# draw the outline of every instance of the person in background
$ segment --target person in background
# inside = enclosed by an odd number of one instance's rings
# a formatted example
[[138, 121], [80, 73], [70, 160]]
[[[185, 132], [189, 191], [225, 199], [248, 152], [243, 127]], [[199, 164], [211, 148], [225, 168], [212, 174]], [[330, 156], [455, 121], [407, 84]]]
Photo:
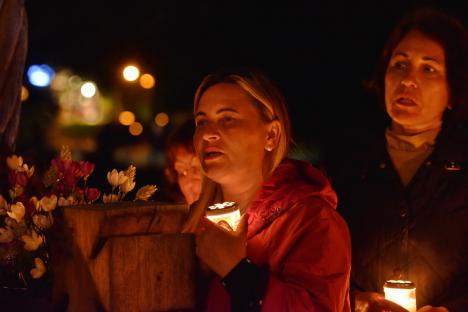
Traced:
[[[7, 176], [6, 157], [14, 153], [20, 120], [21, 104], [21, 90], [23, 83], [23, 76], [28, 46], [28, 19], [23, 0], [0, 0], [0, 161], [0, 193], [8, 193], [9, 185]], [[10, 268], [6, 265], [3, 252], [0, 261], [0, 299], [2, 311], [52, 311], [53, 309], [48, 296], [49, 292], [47, 281], [39, 287], [32, 287], [27, 291], [10, 288], [9, 281], [5, 276], [11, 276]]]
[[168, 138], [165, 151], [166, 161], [165, 169], [164, 173], [169, 185], [169, 192], [176, 202], [184, 202], [190, 205], [198, 199], [201, 189], [202, 177], [199, 160], [195, 153], [193, 145], [193, 136], [195, 128], [193, 119], [189, 119], [172, 132]]
[[28, 36], [28, 27], [26, 11], [22, 0], [0, 0], [0, 64], [1, 68], [0, 83], [0, 129], [1, 155], [5, 156], [13, 151], [19, 125], [21, 106], [21, 90], [23, 82], [23, 74], [26, 60]]
[[468, 33], [459, 21], [441, 12], [430, 9], [418, 9], [402, 20], [394, 29], [384, 47], [374, 82], [375, 89], [389, 117], [389, 125], [379, 141], [358, 157], [352, 158], [348, 169], [340, 168], [334, 180], [340, 202], [339, 210], [348, 222], [352, 236], [353, 256], [351, 287], [351, 297], [355, 311], [407, 311], [387, 300], [381, 295], [386, 279], [405, 279], [415, 283], [417, 304], [421, 311], [441, 311], [459, 312], [468, 310], [468, 169], [468, 130], [466, 123], [468, 103]]
[[[284, 98], [275, 86], [265, 75], [253, 70], [239, 70], [212, 74], [205, 77], [198, 88], [194, 101], [194, 110], [196, 126], [194, 144], [205, 177], [200, 198], [194, 206], [185, 227], [185, 232], [196, 232], [196, 251], [200, 260], [215, 273], [216, 277], [209, 281], [206, 311], [349, 311], [348, 295], [350, 266], [350, 239], [346, 224], [335, 209], [337, 198], [327, 179], [316, 168], [305, 162], [285, 158], [291, 140], [289, 116]], [[236, 231], [229, 231], [204, 217], [208, 206], [225, 201], [237, 203], [242, 219]]]

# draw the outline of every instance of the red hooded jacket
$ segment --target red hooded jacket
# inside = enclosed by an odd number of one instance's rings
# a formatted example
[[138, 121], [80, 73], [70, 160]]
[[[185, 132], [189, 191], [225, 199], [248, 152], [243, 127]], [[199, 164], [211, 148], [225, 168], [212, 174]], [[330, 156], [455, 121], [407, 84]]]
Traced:
[[[247, 256], [256, 265], [269, 267], [269, 280], [262, 306], [262, 311], [332, 311], [337, 312], [350, 311], [348, 294], [351, 259], [351, 250], [349, 232], [346, 224], [335, 209], [337, 202], [336, 195], [326, 178], [310, 164], [295, 160], [284, 160], [264, 184], [256, 198], [248, 209]], [[229, 311], [230, 303], [228, 294], [221, 284], [219, 279], [214, 279], [211, 284], [208, 296], [207, 311]]]

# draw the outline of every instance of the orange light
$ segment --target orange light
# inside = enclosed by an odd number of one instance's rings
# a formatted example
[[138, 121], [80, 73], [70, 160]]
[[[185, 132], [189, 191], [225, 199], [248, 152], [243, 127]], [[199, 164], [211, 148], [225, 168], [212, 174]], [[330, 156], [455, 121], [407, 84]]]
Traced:
[[158, 113], [155, 117], [154, 121], [157, 126], [161, 127], [161, 128], [166, 126], [169, 122], [169, 116], [165, 113], [161, 112], [163, 113]]
[[129, 131], [131, 135], [135, 136], [139, 136], [143, 131], [143, 127], [141, 123], [137, 122], [133, 122], [129, 127]]
[[144, 74], [140, 77], [139, 82], [142, 88], [146, 89], [150, 89], [154, 87], [155, 85], [155, 78], [150, 74]]
[[129, 111], [124, 111], [120, 113], [118, 118], [120, 123], [123, 125], [129, 126], [130, 125], [135, 121], [135, 114]]
[[28, 89], [24, 86], [22, 86], [21, 91], [21, 100], [22, 102], [26, 101], [29, 97], [29, 93]]

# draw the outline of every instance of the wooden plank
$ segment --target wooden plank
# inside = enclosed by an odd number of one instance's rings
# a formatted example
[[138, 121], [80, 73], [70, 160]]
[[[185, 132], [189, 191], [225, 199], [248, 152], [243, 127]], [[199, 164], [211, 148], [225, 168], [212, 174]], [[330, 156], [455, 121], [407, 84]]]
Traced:
[[[62, 252], [60, 264], [54, 266], [54, 297], [56, 302], [60, 301], [63, 294], [68, 294], [69, 306], [67, 311], [115, 311], [121, 306], [127, 310], [144, 311], [144, 307], [157, 307], [150, 310], [189, 308], [194, 308], [194, 282], [193, 272], [195, 265], [194, 239], [190, 234], [178, 234], [188, 212], [187, 206], [155, 203], [143, 203], [123, 202], [125, 203], [60, 207], [63, 220], [56, 220], [64, 225], [63, 236], [70, 236], [68, 252]], [[152, 285], [147, 290], [141, 285]]]

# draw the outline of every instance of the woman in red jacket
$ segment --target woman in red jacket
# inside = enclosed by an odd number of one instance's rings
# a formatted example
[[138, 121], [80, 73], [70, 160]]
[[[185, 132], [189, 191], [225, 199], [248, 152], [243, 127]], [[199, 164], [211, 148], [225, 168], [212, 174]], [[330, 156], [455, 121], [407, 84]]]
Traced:
[[[194, 110], [196, 125], [194, 144], [205, 175], [201, 198], [196, 204], [186, 225], [186, 231], [197, 231], [197, 256], [218, 276], [212, 280], [208, 292], [207, 311], [327, 311], [349, 311], [348, 293], [351, 255], [347, 225], [336, 211], [336, 196], [326, 178], [314, 167], [304, 162], [284, 159], [290, 142], [290, 124], [285, 102], [281, 94], [266, 77], [254, 71], [209, 74], [202, 82], [195, 95]], [[203, 217], [208, 206], [221, 201], [236, 202], [243, 217], [240, 225], [235, 232], [226, 230]]]

